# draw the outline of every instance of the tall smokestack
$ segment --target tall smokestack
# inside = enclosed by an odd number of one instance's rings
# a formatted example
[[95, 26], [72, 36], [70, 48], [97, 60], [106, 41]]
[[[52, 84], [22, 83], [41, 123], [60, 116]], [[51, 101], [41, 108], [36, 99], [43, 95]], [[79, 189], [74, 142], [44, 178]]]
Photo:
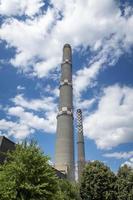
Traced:
[[77, 123], [78, 139], [77, 143], [78, 149], [78, 179], [80, 182], [81, 175], [85, 166], [85, 150], [84, 143], [83, 128], [82, 117], [82, 113], [81, 109], [78, 109], [77, 112]]
[[74, 179], [74, 171], [75, 173], [74, 166], [74, 143], [73, 122], [73, 102], [72, 81], [72, 56], [71, 47], [69, 44], [65, 44], [63, 50], [63, 61], [61, 65], [61, 71], [60, 90], [59, 111], [57, 117], [57, 130], [56, 147], [55, 164], [55, 168], [67, 174], [67, 178], [71, 181], [75, 180]]

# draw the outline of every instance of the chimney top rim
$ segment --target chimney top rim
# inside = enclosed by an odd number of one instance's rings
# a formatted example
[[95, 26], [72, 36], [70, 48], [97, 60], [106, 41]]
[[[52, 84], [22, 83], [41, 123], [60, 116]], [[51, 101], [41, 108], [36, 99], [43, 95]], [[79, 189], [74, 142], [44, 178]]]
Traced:
[[77, 109], [77, 112], [82, 112], [82, 110], [81, 109]]
[[67, 48], [65, 47], [70, 48], [71, 48], [71, 45], [67, 43], [65, 45], [64, 43], [64, 48]]

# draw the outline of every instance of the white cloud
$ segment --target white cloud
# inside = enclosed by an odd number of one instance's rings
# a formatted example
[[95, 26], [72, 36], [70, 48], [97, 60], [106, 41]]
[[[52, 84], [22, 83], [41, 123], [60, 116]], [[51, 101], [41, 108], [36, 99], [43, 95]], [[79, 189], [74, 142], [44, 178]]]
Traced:
[[[14, 106], [7, 107], [5, 110], [10, 121], [5, 119], [1, 119], [0, 122], [0, 126], [1, 134], [7, 134], [7, 136], [13, 135], [12, 136], [18, 139], [22, 139], [38, 131], [41, 131], [45, 133], [55, 133], [56, 129], [56, 124], [57, 106], [52, 97], [46, 97], [42, 99], [33, 99], [29, 100], [27, 99], [21, 94], [12, 99], [12, 103], [14, 103]], [[41, 111], [41, 117], [39, 114]]]
[[45, 92], [47, 92], [52, 95], [54, 95], [54, 97], [59, 97], [59, 87], [52, 88], [49, 84], [45, 87]]
[[17, 90], [25, 90], [25, 87], [20, 85], [18, 85], [17, 88]]
[[27, 137], [28, 135], [33, 133], [34, 131], [34, 130], [29, 128], [27, 125], [15, 122], [9, 121], [5, 121], [7, 120], [3, 119], [1, 120], [0, 121], [0, 126], [1, 134], [8, 135], [8, 136], [12, 135], [16, 138], [20, 138], [21, 139]]
[[57, 105], [54, 101], [54, 98], [52, 97], [46, 97], [39, 99], [33, 99], [29, 100], [23, 97], [25, 96], [22, 94], [20, 94], [16, 96], [12, 100], [13, 103], [14, 101], [15, 105], [20, 106], [24, 108], [29, 109], [36, 111], [55, 111], [57, 109]]
[[[91, 83], [90, 79], [94, 79], [98, 74], [104, 63], [114, 63], [117, 58], [131, 47], [133, 43], [133, 34], [132, 29], [133, 21], [132, 10], [129, 6], [125, 8], [126, 12], [125, 16], [121, 16], [121, 12], [119, 6], [115, 0], [99, 0], [98, 5], [96, 0], [66, 0], [62, 1], [58, 0], [52, 0], [53, 7], [48, 7], [47, 11], [31, 19], [27, 19], [24, 21], [15, 19], [7, 20], [2, 24], [1, 33], [1, 39], [7, 41], [8, 45], [16, 48], [16, 56], [11, 60], [12, 64], [27, 73], [31, 73], [41, 78], [48, 75], [50, 71], [56, 68], [61, 60], [61, 51], [63, 44], [67, 42], [71, 44], [74, 50], [76, 49], [80, 51], [80, 45], [85, 49], [89, 46], [92, 52], [95, 53], [95, 59], [93, 56], [87, 67], [85, 67], [75, 74], [78, 80], [81, 73], [85, 77], [85, 81], [82, 81], [86, 88]], [[37, 1], [40, 5], [43, 1]], [[79, 91], [82, 91], [78, 83]], [[13, 7], [15, 0], [11, 4]], [[98, 64], [99, 62], [99, 66], [93, 67]], [[6, 3], [7, 6], [10, 3]], [[107, 62], [109, 58], [110, 62]]]
[[[133, 45], [133, 31], [132, 27], [133, 23], [133, 12], [130, 6], [125, 7], [125, 16], [122, 16], [119, 6], [115, 0], [98, 0], [84, 0], [85, 1], [77, 0], [50, 0], [53, 5], [48, 7], [47, 11], [39, 12], [43, 1], [39, 0], [25, 0], [21, 1], [15, 0], [0, 0], [0, 6], [1, 14], [6, 15], [28, 15], [24, 21], [13, 17], [3, 20], [0, 32], [0, 38], [7, 42], [7, 48], [14, 47], [16, 48], [15, 56], [10, 59], [12, 65], [25, 73], [29, 73], [40, 78], [45, 77], [49, 77], [49, 72], [54, 71], [61, 61], [62, 51], [62, 47], [64, 43], [70, 43], [74, 51], [76, 50], [79, 54], [83, 52], [81, 50], [86, 51], [89, 46], [91, 51], [87, 52], [91, 55], [87, 65], [81, 66], [79, 71], [76, 72], [74, 76], [74, 89], [76, 96], [76, 104], [82, 108], [90, 107], [96, 100], [87, 100], [89, 99], [82, 100], [82, 93], [92, 86], [101, 69], [103, 69], [109, 65], [114, 65], [117, 60], [125, 51], [129, 51], [131, 46]], [[99, 148], [108, 148], [130, 140], [132, 140], [132, 125], [129, 125], [132, 118], [132, 113], [129, 108], [132, 104], [127, 93], [132, 93], [132, 89], [128, 88], [121, 88], [117, 86], [104, 89], [104, 96], [100, 99], [98, 110], [91, 116], [87, 116], [85, 119], [86, 135], [96, 141]], [[53, 106], [54, 110], [56, 106], [53, 100], [48, 98], [32, 100], [25, 99], [22, 95], [19, 95], [14, 98], [13, 102], [15, 103], [14, 107], [18, 107], [23, 108], [23, 116], [32, 116], [38, 124], [41, 123], [37, 116], [34, 118], [34, 114], [29, 110], [35, 111], [42, 110], [46, 112], [47, 120], [50, 112], [53, 113], [52, 108]], [[123, 93], [126, 95], [125, 99], [131, 102], [124, 102], [126, 109], [119, 105], [119, 99]], [[58, 88], [52, 91], [58, 97]], [[126, 138], [124, 133], [128, 133]], [[110, 107], [108, 106], [108, 102], [110, 103]], [[52, 115], [54, 120], [54, 114], [50, 114]], [[118, 108], [118, 113], [115, 112]], [[110, 116], [106, 114], [108, 112]], [[128, 116], [126, 120], [125, 116]], [[48, 107], [48, 102], [50, 106]]]
[[3, 15], [11, 16], [20, 15], [26, 15], [30, 16], [34, 15], [39, 12], [40, 8], [44, 5], [44, 1], [42, 0], [9, 0], [11, 1], [7, 0], [0, 0], [0, 14]]
[[111, 86], [103, 90], [103, 96], [101, 96], [98, 105], [98, 109], [93, 113], [85, 117], [84, 122], [84, 127], [85, 135], [90, 138], [94, 140], [99, 148], [104, 149], [109, 149], [113, 147], [123, 143], [132, 142], [133, 140], [133, 123], [132, 125], [133, 117], [133, 88], [125, 87], [121, 87], [117, 85], [113, 86]]
[[75, 109], [79, 109], [79, 108], [83, 110], [84, 110], [84, 113], [86, 109], [87, 110], [92, 107], [92, 106], [95, 102], [95, 99], [90, 99], [86, 100], [85, 98], [85, 100], [77, 99], [76, 100], [74, 107], [75, 105]]
[[130, 152], [120, 152], [106, 153], [102, 155], [105, 157], [110, 158], [123, 159], [128, 159], [132, 157], [133, 155], [133, 151], [128, 151]]
[[19, 122], [20, 124], [24, 124], [29, 127], [33, 129], [42, 130], [46, 132], [53, 133], [55, 130], [56, 115], [57, 114], [52, 112], [46, 113], [44, 114], [47, 115], [43, 118], [36, 115], [34, 113], [25, 111], [22, 107], [10, 107], [8, 110], [9, 115], [15, 116], [19, 118]]
[[[11, 63], [20, 70], [24, 71], [25, 72], [32, 72], [35, 76], [36, 72], [39, 77], [46, 76], [51, 68], [54, 68], [59, 61], [59, 56], [57, 52], [58, 44], [58, 42], [54, 41], [49, 37], [50, 35], [50, 30], [56, 18], [54, 10], [48, 10], [46, 14], [38, 16], [34, 19], [28, 19], [25, 21], [20, 21], [16, 19], [12, 18], [8, 19], [3, 25], [0, 32], [1, 38], [6, 40], [10, 46], [16, 47], [17, 52], [14, 58], [11, 59]], [[38, 61], [38, 59], [42, 60], [44, 61]], [[51, 50], [52, 47], [52, 52]]]
[[[59, 6], [63, 16], [63, 19], [59, 22], [58, 23], [56, 27], [56, 31], [60, 36], [62, 39], [67, 38], [71, 44], [72, 43], [74, 46], [81, 45], [86, 46], [91, 45], [92, 47], [95, 43], [95, 42], [102, 39], [108, 35], [109, 35], [111, 31], [116, 32], [117, 27], [113, 25], [113, 20], [118, 23], [117, 20], [118, 20], [120, 15], [120, 11], [118, 7], [115, 2], [116, 1], [110, 0], [108, 1], [104, 0], [100, 0], [98, 5], [96, 0], [92, 0], [88, 1], [88, 0], [83, 1], [79, 0], [74, 0], [72, 1], [64, 1], [61, 6]], [[58, 6], [59, 1], [53, 0], [53, 4]]]
[[132, 168], [133, 168], [133, 157], [131, 158], [127, 161], [122, 164], [122, 166], [126, 165]]
[[77, 97], [80, 97], [81, 92], [85, 91], [86, 89], [87, 91], [87, 86], [90, 86], [91, 82], [98, 73], [101, 67], [101, 66], [104, 62], [105, 61], [101, 59], [101, 60], [95, 62], [87, 68], [88, 67], [84, 67], [83, 69], [77, 71], [76, 75], [74, 77], [74, 90]]
[[7, 122], [5, 119], [1, 119], [3, 120], [0, 120], [0, 129], [3, 130], [7, 130], [8, 128], [9, 126], [9, 128], [14, 126], [15, 123], [11, 122]]
[[41, 78], [48, 75], [50, 71], [52, 71], [55, 67], [56, 66], [55, 63], [56, 65], [59, 61], [59, 59], [55, 58], [51, 58], [47, 60], [46, 61], [37, 63], [34, 68], [34, 75], [39, 77], [40, 78]]

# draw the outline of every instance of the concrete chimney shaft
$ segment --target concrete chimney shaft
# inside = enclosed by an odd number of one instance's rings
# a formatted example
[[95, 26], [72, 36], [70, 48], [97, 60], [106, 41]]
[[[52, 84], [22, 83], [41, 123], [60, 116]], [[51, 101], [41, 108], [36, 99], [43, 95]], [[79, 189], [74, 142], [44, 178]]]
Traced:
[[73, 122], [73, 102], [72, 81], [72, 56], [71, 47], [69, 44], [65, 44], [63, 48], [63, 60], [61, 66], [61, 75], [60, 86], [59, 107], [59, 111], [57, 117], [57, 130], [56, 145], [55, 164], [55, 168], [67, 174], [67, 178], [71, 181], [74, 181], [75, 178], [74, 173], [75, 175], [74, 158], [74, 143]]
[[81, 109], [78, 109], [77, 112], [77, 125], [78, 139], [77, 143], [78, 151], [78, 179], [80, 182], [81, 175], [85, 166], [85, 150], [84, 143], [83, 128], [82, 117], [82, 113]]

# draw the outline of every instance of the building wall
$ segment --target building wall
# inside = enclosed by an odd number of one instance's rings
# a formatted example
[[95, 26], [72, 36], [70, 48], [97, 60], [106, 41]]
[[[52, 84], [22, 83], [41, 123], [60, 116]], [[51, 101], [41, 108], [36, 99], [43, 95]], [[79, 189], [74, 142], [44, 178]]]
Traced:
[[6, 154], [4, 154], [8, 151], [16, 150], [15, 149], [15, 143], [10, 140], [7, 138], [3, 136], [0, 136], [0, 164], [2, 164], [6, 158]]

